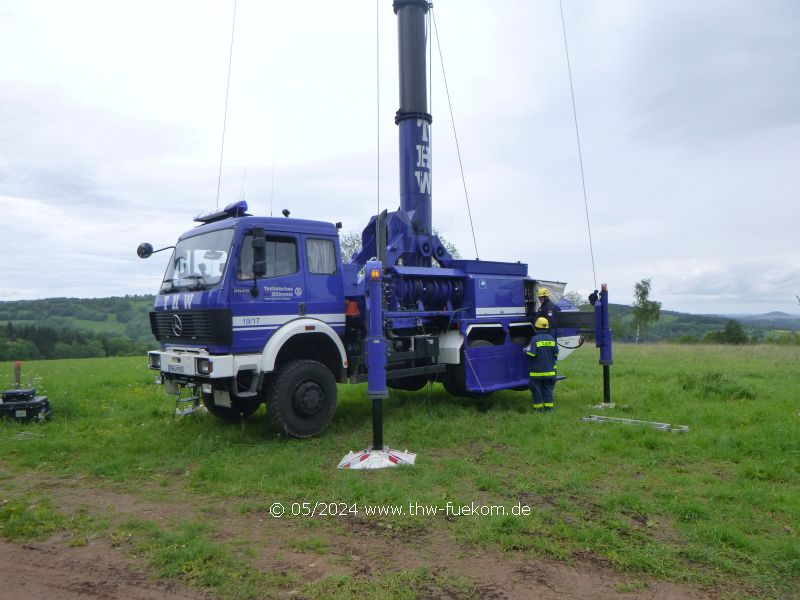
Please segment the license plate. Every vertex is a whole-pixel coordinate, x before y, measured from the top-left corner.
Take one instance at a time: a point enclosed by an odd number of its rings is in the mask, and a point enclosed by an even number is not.
[[[168,364],[168,371],[172,373],[177,373],[182,374],[186,371],[185,370],[183,365],[170,364],[169,366]]]
[[[27,416],[27,411],[25,410],[16,410],[15,413],[15,418],[26,418]]]

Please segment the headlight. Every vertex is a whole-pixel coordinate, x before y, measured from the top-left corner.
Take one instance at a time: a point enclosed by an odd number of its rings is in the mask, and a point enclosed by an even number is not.
[[[160,353],[156,352],[148,352],[149,362],[149,369],[160,370],[161,366],[161,357]]]
[[[213,366],[211,360],[208,358],[196,358],[196,373],[200,375],[210,375],[213,370]]]

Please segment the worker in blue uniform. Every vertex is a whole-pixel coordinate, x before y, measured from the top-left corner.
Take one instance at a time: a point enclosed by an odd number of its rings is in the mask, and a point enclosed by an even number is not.
[[[559,310],[556,305],[550,298],[550,293],[549,289],[545,287],[540,287],[537,292],[537,296],[539,301],[539,308],[537,312],[537,317],[542,317],[547,319],[550,327],[549,332],[554,338],[557,338],[557,314]]]
[[[554,406],[554,387],[556,382],[557,370],[558,347],[555,338],[547,332],[551,325],[545,317],[538,317],[534,325],[535,332],[528,346],[524,348],[526,355],[530,362],[529,373],[529,387],[532,394],[534,410],[538,412],[551,411]]]

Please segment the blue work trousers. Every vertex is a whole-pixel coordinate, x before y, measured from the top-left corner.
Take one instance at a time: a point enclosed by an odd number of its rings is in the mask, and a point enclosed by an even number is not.
[[[538,411],[548,411],[553,409],[554,403],[554,389],[556,381],[554,378],[531,378],[529,381],[529,387],[532,393],[533,404],[533,408]]]

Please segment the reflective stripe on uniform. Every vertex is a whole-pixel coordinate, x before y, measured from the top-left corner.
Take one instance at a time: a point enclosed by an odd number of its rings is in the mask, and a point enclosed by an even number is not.
[[[549,402],[545,402],[544,405],[545,408],[551,408],[555,405],[552,402],[548,403]]]
[[[544,372],[538,373],[530,372],[529,375],[531,377],[541,377],[556,376],[556,371],[551,371],[549,372]]]
[[[556,344],[555,341],[541,340],[543,341],[537,341],[536,343],[536,347],[555,347]]]
[[[543,408],[543,404],[535,404],[534,402],[533,407],[535,409],[539,409]]]
[[[535,353],[527,352],[526,353],[527,355],[533,357],[537,356],[536,355]]]

